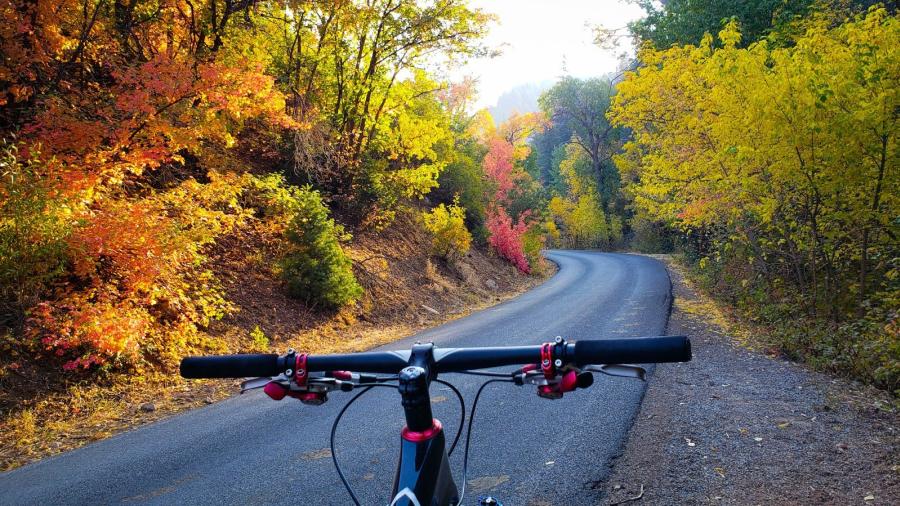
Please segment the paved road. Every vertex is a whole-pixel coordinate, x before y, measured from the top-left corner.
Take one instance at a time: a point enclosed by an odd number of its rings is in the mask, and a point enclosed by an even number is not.
[[[328,437],[332,420],[348,397],[337,394],[323,407],[310,407],[288,400],[273,403],[259,391],[220,402],[0,475],[0,504],[297,504],[346,505],[350,502],[328,458]],[[644,388],[638,381],[597,375],[593,388],[553,401],[537,398],[532,387],[497,384],[488,386],[479,404],[470,457],[470,488],[485,489],[508,505],[591,504],[598,494],[593,487],[606,475],[639,406]],[[535,344],[560,335],[570,339],[663,335],[670,305],[670,282],[662,264],[641,256],[553,250],[547,255],[561,266],[558,274],[539,287],[505,303],[384,347],[388,349],[408,348],[415,340],[433,341],[439,346],[461,346]],[[396,391],[376,388],[349,410],[339,429],[337,453],[364,504],[387,504],[397,459],[402,413]],[[457,430],[458,410],[451,393],[437,384],[432,387],[436,413],[450,436]],[[470,402],[482,378],[447,374]],[[462,451],[450,458],[459,481]],[[478,489],[466,498],[465,504],[475,504]]]

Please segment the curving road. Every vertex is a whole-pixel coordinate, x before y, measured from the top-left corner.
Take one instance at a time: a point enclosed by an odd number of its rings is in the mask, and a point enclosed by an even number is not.
[[[273,402],[257,391],[196,410],[0,475],[0,504],[300,504],[345,505],[351,503],[334,470],[327,447],[332,420],[349,396],[332,393],[332,401],[319,408],[289,401]],[[475,423],[469,469],[469,490],[465,504],[477,504],[477,496],[487,490],[508,505],[552,505],[596,503],[596,484],[606,476],[639,406],[645,386],[638,381],[597,375],[593,388],[553,401],[537,398],[533,388],[494,383],[482,395]],[[559,264],[561,270],[546,283],[510,301],[384,347],[388,349],[408,348],[415,340],[435,342],[437,346],[463,346],[537,344],[558,335],[571,339],[664,335],[671,300],[669,279],[663,265],[649,258],[629,255],[551,250],[546,256]],[[387,504],[397,459],[402,413],[396,391],[376,388],[349,410],[338,431],[337,454],[364,504]],[[451,393],[436,383],[432,388],[436,417],[442,420],[449,437],[456,433],[459,410]],[[470,403],[482,378],[454,374],[442,376],[457,385]],[[461,450],[451,458],[457,482],[461,481]]]

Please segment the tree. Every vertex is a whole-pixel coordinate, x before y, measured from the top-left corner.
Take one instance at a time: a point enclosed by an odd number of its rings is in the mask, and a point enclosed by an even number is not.
[[[310,126],[296,132],[293,141],[295,170],[334,195],[338,203],[352,207],[360,197],[358,190],[362,185],[379,194],[379,181],[396,166],[407,169],[400,160],[390,166],[372,162],[391,156],[390,140],[404,124],[398,117],[415,117],[410,101],[424,100],[443,90],[444,85],[423,79],[419,70],[426,61],[461,59],[484,52],[478,41],[484,35],[489,16],[459,0],[437,0],[426,2],[407,0],[377,0],[365,2],[313,2],[290,0],[267,21],[266,30],[279,45],[273,64],[279,81],[289,90],[291,113],[297,121]]]
[[[665,49],[675,45],[698,45],[706,33],[717,34],[727,20],[735,20],[741,28],[743,46],[748,45],[767,35],[773,28],[806,13],[809,7],[813,4],[813,0],[763,0],[739,2],[716,0],[671,0],[659,6],[650,0],[637,0],[638,5],[644,9],[646,16],[629,24],[629,30],[639,42],[651,42],[656,48]]]
[[[744,284],[759,282],[768,293],[792,294],[786,286],[799,287],[806,310],[813,315],[821,311],[836,321],[866,305],[868,296],[889,286],[890,259],[896,257],[896,220],[900,180],[894,168],[898,154],[896,109],[900,103],[900,22],[883,9],[873,9],[865,16],[832,28],[826,19],[813,19],[791,47],[770,47],[765,41],[741,49],[736,24],[731,22],[720,34],[720,48],[707,36],[699,46],[676,46],[664,51],[647,48],[639,55],[644,66],[628,75],[621,84],[609,117],[614,123],[631,129],[635,135],[616,162],[632,181],[628,189],[641,213],[681,229],[696,240],[696,253],[727,263]]]
[[[773,34],[776,43],[783,44],[793,43],[789,33],[794,31],[791,25],[810,15],[820,15],[823,11],[835,15],[837,23],[848,16],[866,11],[870,6],[884,4],[892,12],[896,12],[896,2],[873,0],[763,0],[745,1],[711,0],[669,0],[660,4],[651,0],[632,0],[645,11],[646,16],[629,24],[629,31],[639,44],[647,41],[662,50],[675,45],[698,45],[706,34],[717,34],[729,20],[736,22],[742,35],[739,46],[744,47]]]
[[[554,125],[565,125],[572,133],[571,142],[580,148],[589,158],[594,176],[599,183],[604,180],[604,169],[621,145],[623,133],[606,119],[606,111],[615,92],[613,84],[609,81],[595,78],[584,80],[566,76],[540,97],[541,108]]]

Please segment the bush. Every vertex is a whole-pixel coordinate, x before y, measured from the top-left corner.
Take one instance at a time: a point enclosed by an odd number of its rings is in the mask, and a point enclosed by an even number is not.
[[[551,248],[556,248],[560,247],[561,241],[561,233],[558,227],[553,219],[547,219],[543,225],[546,236],[546,241],[547,245]]]
[[[268,351],[270,342],[268,338],[258,325],[249,333],[251,341],[251,349],[254,351],[263,352]]]
[[[501,206],[488,212],[486,226],[490,233],[489,243],[498,254],[513,264],[523,273],[530,273],[530,266],[525,255],[522,236],[528,228],[525,222],[526,216],[521,216],[518,222],[514,224],[511,218]]]
[[[630,247],[638,252],[647,253],[666,253],[672,251],[673,247],[670,233],[663,223],[656,222],[637,214],[631,221],[631,228],[632,234],[630,242]]]
[[[548,206],[553,219],[561,223],[563,227],[562,233],[563,243],[566,247],[585,248],[608,247],[611,242],[610,226],[600,204],[598,196],[595,191],[578,196],[575,201],[557,196],[552,198]],[[621,226],[619,225],[617,234],[621,235]]]
[[[533,224],[522,237],[523,250],[526,258],[531,268],[532,273],[540,275],[546,270],[546,261],[541,254],[545,244],[546,238],[542,231],[542,226],[539,224]]]
[[[206,184],[189,179],[164,192],[155,192],[142,199],[109,198],[77,212],[72,230],[66,238],[66,262],[63,276],[44,295],[44,300],[30,308],[23,331],[34,352],[45,351],[64,361],[63,369],[78,370],[174,365],[189,345],[197,341],[197,331],[231,311],[234,307],[225,300],[222,288],[208,267],[205,247],[243,223],[250,212],[236,204],[249,179],[236,175],[210,172]]]
[[[439,185],[429,193],[429,199],[437,203],[451,204],[458,198],[458,204],[466,209],[466,225],[468,229],[474,232],[483,227],[485,218],[486,202],[485,196],[489,193],[480,164],[476,160],[484,157],[479,148],[465,144],[459,147],[454,160],[440,173],[438,181]]]
[[[21,317],[22,311],[37,301],[49,282],[65,272],[67,251],[66,238],[71,233],[71,226],[64,218],[65,203],[52,199],[39,173],[41,167],[36,154],[23,159],[15,146],[4,143],[0,155],[0,302],[0,324],[15,324]]]
[[[430,211],[423,214],[424,225],[432,236],[432,249],[435,254],[447,259],[459,257],[467,253],[471,245],[472,237],[465,225],[466,210],[458,204],[460,199],[456,198],[450,206],[441,204]]]
[[[342,250],[340,242],[349,240],[350,236],[329,217],[328,210],[321,200],[319,193],[306,186],[295,193],[297,211],[286,233],[290,248],[281,261],[281,274],[291,295],[301,299],[312,305],[321,305],[331,308],[337,308],[353,302],[361,296],[363,290],[353,275],[351,261]]]

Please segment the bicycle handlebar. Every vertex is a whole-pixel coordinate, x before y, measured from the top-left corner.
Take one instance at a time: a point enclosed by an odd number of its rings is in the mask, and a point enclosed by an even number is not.
[[[573,363],[578,366],[596,364],[685,362],[691,359],[691,341],[684,336],[594,340],[584,340],[566,345],[560,358],[564,363]],[[180,372],[184,378],[232,378],[277,376],[294,367],[286,357],[273,354],[242,354],[236,355],[186,357],[181,361]],[[512,365],[539,363],[541,359],[541,345],[528,346],[468,348],[434,348],[436,372],[452,372]],[[310,355],[307,359],[308,372],[347,370],[362,373],[396,374],[408,365],[410,350],[402,351],[323,355]]]

